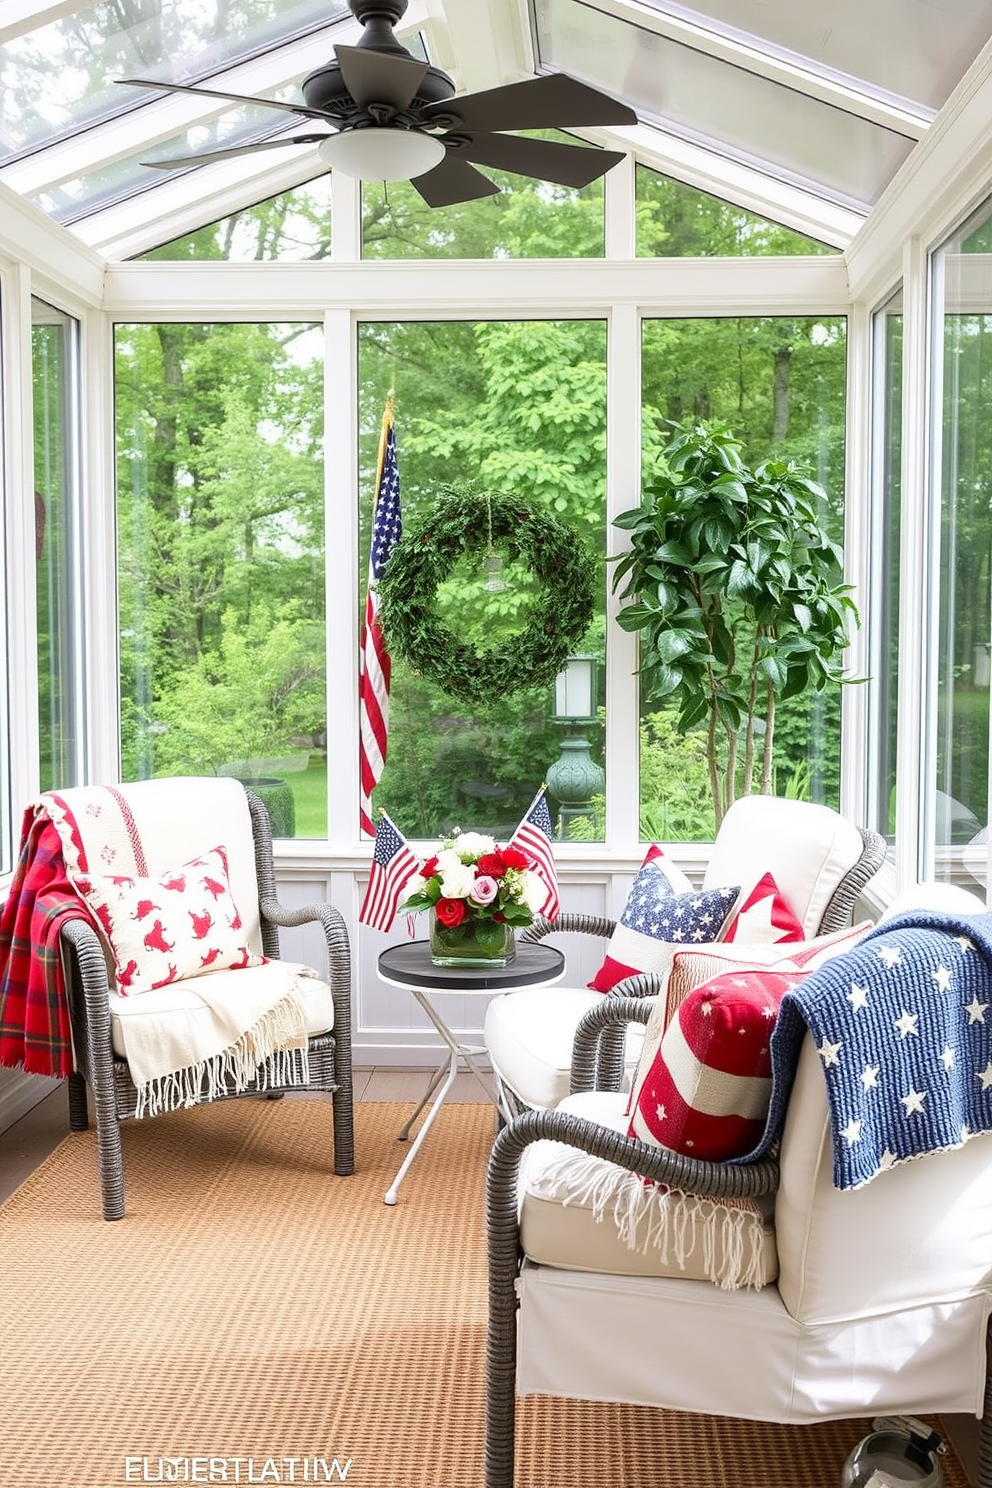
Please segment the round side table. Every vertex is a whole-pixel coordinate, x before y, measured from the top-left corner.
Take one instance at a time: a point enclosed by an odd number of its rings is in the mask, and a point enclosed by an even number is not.
[[[430,1109],[383,1201],[389,1206],[397,1203],[398,1189],[455,1080],[462,1062],[503,1117],[510,1116],[493,1094],[475,1057],[486,1052],[484,1046],[462,1044],[436,1009],[434,998],[444,994],[491,996],[500,991],[553,984],[564,975],[564,956],[559,950],[543,943],[517,942],[515,959],[506,967],[441,967],[433,964],[427,939],[390,946],[378,956],[378,979],[411,992],[437,1030],[449,1052],[432,1075],[425,1094],[399,1134],[399,1140],[406,1140],[416,1120],[430,1101]]]

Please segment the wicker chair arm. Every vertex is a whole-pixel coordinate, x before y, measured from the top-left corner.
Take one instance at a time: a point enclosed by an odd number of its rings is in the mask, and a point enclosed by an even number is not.
[[[583,913],[561,913],[553,922],[541,915],[529,926],[521,932],[520,940],[535,944],[553,933],[577,932],[609,938],[616,927],[616,921]]]
[[[319,922],[323,929],[327,949],[328,979],[334,1005],[334,1033],[336,1042],[345,1050],[350,1051],[351,1027],[351,966],[350,943],[345,922],[340,912],[328,902],[293,908],[282,905],[275,897],[268,896],[259,900],[259,908],[263,923],[288,928]]]
[[[680,1191],[712,1198],[756,1198],[774,1193],[778,1187],[779,1167],[775,1158],[765,1158],[750,1164],[725,1164],[700,1160],[629,1137],[588,1119],[558,1109],[528,1111],[513,1119],[496,1137],[489,1164],[489,1196],[500,1206],[509,1199],[516,1218],[516,1175],[523,1152],[535,1141],[549,1140],[565,1144],[602,1159],[652,1181]]]
[[[620,1088],[607,1071],[604,1083],[603,1062],[601,1058],[600,1036],[607,1029],[624,1029],[630,1023],[647,1024],[653,1010],[653,1003],[634,997],[618,997],[611,994],[602,998],[601,1002],[583,1014],[577,1026],[573,1043],[570,1078],[570,1094],[605,1088]]]

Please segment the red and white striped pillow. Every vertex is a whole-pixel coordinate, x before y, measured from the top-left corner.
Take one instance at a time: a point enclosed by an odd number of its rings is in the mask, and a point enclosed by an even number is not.
[[[757,1144],[764,1129],[771,1093],[770,1038],[783,994],[801,980],[803,972],[765,967],[725,972],[687,994],[656,1045],[648,1035],[632,1093],[628,1135],[701,1160],[722,1161],[748,1153]]]

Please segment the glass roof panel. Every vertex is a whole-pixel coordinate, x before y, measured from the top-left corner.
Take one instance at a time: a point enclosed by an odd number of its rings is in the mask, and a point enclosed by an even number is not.
[[[56,220],[68,224],[116,202],[154,188],[164,180],[184,172],[161,172],[144,163],[154,159],[174,159],[200,151],[234,147],[260,141],[286,129],[287,115],[260,108],[240,107],[188,128],[169,140],[158,141],[136,153],[108,163],[97,170],[40,191],[27,194],[29,200]],[[272,164],[271,155],[266,155],[266,164]]]
[[[328,259],[331,251],[331,176],[326,172],[319,177],[292,190],[275,196],[174,240],[138,257],[148,261],[220,260],[241,263],[269,261],[302,262]]]
[[[795,0],[706,0],[705,6],[694,11],[652,0],[644,0],[654,10],[708,24],[715,22],[737,35],[763,39],[832,72],[863,79],[875,87],[933,109],[939,108],[992,33],[992,14],[987,0],[870,0],[830,0],[830,6],[797,4]]]
[[[0,48],[0,160],[6,160],[147,101],[148,96],[115,86],[118,78],[149,75],[177,82],[200,81],[224,68],[349,13],[346,5],[325,0],[105,0],[95,5],[85,5],[53,22],[7,40]]]
[[[873,203],[912,148],[915,141],[797,91],[593,9],[577,0],[538,0],[535,7],[540,61],[622,98],[663,127],[855,206]]]

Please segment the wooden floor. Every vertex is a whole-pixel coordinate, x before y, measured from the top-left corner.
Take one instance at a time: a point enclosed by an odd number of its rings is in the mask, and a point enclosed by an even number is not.
[[[60,1086],[9,1128],[0,1134],[0,1204],[4,1201],[69,1132],[66,1086]],[[431,1072],[424,1070],[376,1068],[354,1070],[355,1101],[410,1101],[411,1111],[425,1091]],[[470,1072],[459,1072],[448,1102],[472,1103],[485,1101],[485,1095]]]

